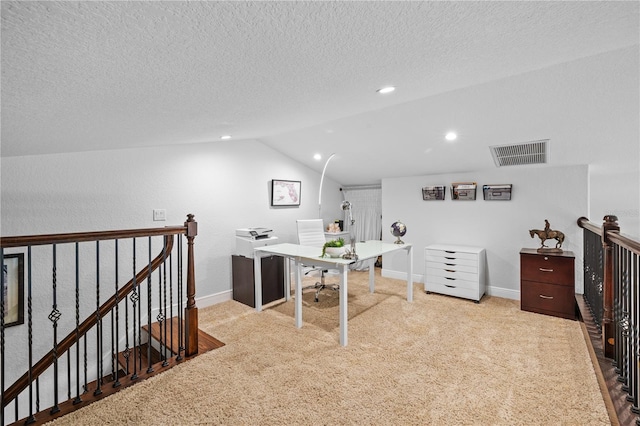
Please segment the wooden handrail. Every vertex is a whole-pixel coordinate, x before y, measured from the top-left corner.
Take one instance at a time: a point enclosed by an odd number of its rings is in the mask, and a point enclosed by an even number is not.
[[[622,234],[618,231],[607,231],[607,237],[609,241],[635,253],[640,255],[640,242]],[[586,229],[602,237],[602,227],[590,222],[585,216],[578,219],[577,223],[579,227]]]
[[[174,235],[165,235],[165,243],[161,252],[153,259],[151,263],[144,268],[132,279],[124,286],[118,294],[118,301],[115,294],[99,307],[99,317],[94,311],[87,319],[81,323],[76,331],[75,329],[60,342],[57,347],[58,358],[72,347],[76,342],[77,338],[85,335],[91,328],[97,324],[98,318],[102,318],[108,314],[116,305],[119,301],[124,300],[134,287],[145,281],[167,258],[173,247]],[[48,369],[54,362],[54,352],[51,350],[37,362],[32,366],[30,376],[28,371],[11,385],[7,389],[4,393],[4,397],[2,403],[3,408],[7,405],[24,390],[29,386],[29,376],[33,381]],[[173,229],[181,231],[176,233],[183,233],[186,231],[184,227],[177,227]],[[167,228],[157,228],[162,229],[166,232]],[[104,233],[91,233],[95,235]],[[59,234],[62,235],[72,235],[70,234]]]
[[[3,237],[0,238],[0,247],[4,248],[21,247],[40,245],[69,243],[129,238],[183,234],[187,234],[187,225],[170,227],[106,231],[69,233]]]

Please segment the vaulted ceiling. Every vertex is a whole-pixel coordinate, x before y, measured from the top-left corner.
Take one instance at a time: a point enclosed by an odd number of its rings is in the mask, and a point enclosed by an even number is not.
[[[548,130],[510,129],[508,134],[495,131],[500,118],[508,118],[512,112],[538,114],[538,120],[546,120],[542,98],[531,110],[523,109],[528,96],[535,99],[536,87],[519,89],[517,99],[498,99],[488,94],[508,85],[511,78],[619,49],[638,47],[640,34],[639,2],[484,2],[445,2],[135,1],[2,1],[1,153],[3,157],[219,141],[222,135],[232,135],[232,141],[256,139],[320,172],[323,161],[313,161],[312,154],[337,154],[326,174],[343,184],[371,184],[388,177],[494,167],[487,146],[551,137]],[[444,142],[444,133],[455,129],[460,135],[454,145]],[[382,95],[375,90],[388,85],[397,87],[394,93]],[[576,147],[565,147],[556,153],[570,152]]]

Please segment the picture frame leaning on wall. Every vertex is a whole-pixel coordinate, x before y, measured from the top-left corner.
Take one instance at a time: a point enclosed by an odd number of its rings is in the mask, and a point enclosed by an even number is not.
[[[19,325],[24,323],[24,254],[20,253],[14,254],[6,254],[3,256],[2,271],[2,302],[4,306],[4,328]]]

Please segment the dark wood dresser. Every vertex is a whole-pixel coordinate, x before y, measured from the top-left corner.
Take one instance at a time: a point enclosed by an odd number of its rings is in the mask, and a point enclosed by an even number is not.
[[[576,320],[575,284],[575,275],[574,270],[575,256],[571,251],[565,251],[561,253],[538,253],[536,249],[525,249],[520,250],[521,304],[522,310]]]

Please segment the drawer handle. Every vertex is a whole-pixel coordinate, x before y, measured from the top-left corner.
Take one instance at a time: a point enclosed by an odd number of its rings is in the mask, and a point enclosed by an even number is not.
[[[452,288],[456,288],[456,286],[448,285],[445,284],[445,287]]]
[[[449,263],[445,263],[446,266],[456,266],[456,264]]]
[[[455,260],[457,258],[451,257],[445,257],[445,259],[451,260]]]
[[[449,272],[454,273],[457,271],[455,270],[449,269],[445,269],[445,271]]]
[[[454,280],[457,278],[445,277],[443,278],[450,280]]]
[[[445,250],[446,253],[453,253],[451,254],[456,253],[455,251],[451,251]]]
[[[552,299],[555,297],[549,296],[548,296],[540,294],[539,297],[545,299]]]
[[[551,269],[539,268],[540,271],[545,272],[553,272],[553,269]]]

